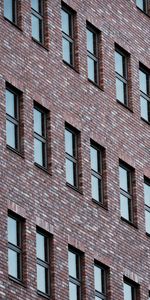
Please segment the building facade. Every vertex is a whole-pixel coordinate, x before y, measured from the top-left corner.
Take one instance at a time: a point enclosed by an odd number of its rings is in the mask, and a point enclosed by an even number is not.
[[[149,0],[80,1],[76,0],[53,1],[49,0],[3,0],[0,4],[0,55],[0,172],[1,176],[0,213],[0,300],[39,300],[44,298],[54,300],[150,300],[150,115],[150,5]]]

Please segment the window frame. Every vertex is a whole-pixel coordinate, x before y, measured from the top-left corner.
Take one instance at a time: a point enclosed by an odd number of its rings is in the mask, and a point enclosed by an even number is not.
[[[141,9],[137,4],[137,0],[136,3],[136,7],[145,14],[149,16],[149,4],[148,0],[143,0],[143,3],[144,9]]]
[[[120,162],[119,164],[119,168],[121,168],[127,171],[129,175],[129,181],[127,177],[127,182],[129,182],[129,192],[126,191],[121,188],[120,184],[119,182],[120,192],[120,198],[121,196],[122,195],[128,199],[128,204],[129,216],[129,220],[124,217],[121,214],[121,219],[122,219],[131,224],[133,224],[134,219],[133,212],[133,187],[132,183],[133,179],[133,174],[131,173],[133,173],[132,169],[125,164],[126,163]],[[121,207],[121,198],[120,200],[120,209]],[[121,213],[121,208],[120,210],[120,215]],[[119,177],[119,181],[120,183],[120,179]],[[130,204],[129,202],[130,200]]]
[[[144,196],[144,207],[146,212],[147,210],[150,215],[150,206],[148,206],[145,202],[145,194]],[[150,180],[149,179],[145,177],[144,180],[144,186],[145,184],[148,185],[150,188]],[[146,216],[145,218],[145,228],[146,234],[150,236],[150,232],[149,234],[146,230]]]
[[[13,6],[12,12],[12,16],[13,16],[12,20],[8,19],[6,15],[5,17],[5,9],[4,12],[4,18],[6,19],[13,24],[17,26],[18,24],[18,0],[12,0],[12,8]],[[4,6],[5,8],[5,4],[4,2]],[[5,3],[5,0],[4,1]]]
[[[70,252],[76,255],[77,264],[76,265],[76,270],[78,271],[79,277],[80,278],[75,278],[70,275],[69,272],[69,262],[68,265],[68,269],[69,283],[72,283],[77,286],[77,300],[81,300],[81,289],[82,281],[81,266],[81,255],[78,251],[73,248],[69,246],[68,251],[68,258],[69,256],[69,252]]]
[[[137,300],[137,285],[135,284],[130,280],[125,278],[123,282],[123,286],[125,284],[130,286],[132,289],[132,300]],[[125,294],[124,295],[125,297]]]
[[[103,151],[100,146],[96,143],[92,141],[91,140],[90,149],[93,148],[97,151],[98,157],[98,162],[99,170],[100,170],[99,172],[92,169],[92,165],[91,168],[91,179],[93,175],[95,177],[98,179],[99,185],[99,201],[98,201],[92,197],[92,200],[97,203],[100,204],[104,204],[104,199],[103,182]],[[91,189],[92,187],[92,181],[91,183]]]
[[[37,289],[37,293],[40,295],[46,296],[49,297],[51,293],[51,284],[50,267],[50,238],[48,234],[42,229],[38,227],[37,226],[36,233],[37,236],[37,233],[45,237],[46,239],[46,245],[44,245],[44,252],[46,248],[47,257],[47,261],[43,261],[43,260],[37,257],[37,253],[36,256],[36,269],[38,265],[42,267],[47,270],[47,278],[45,278],[46,280],[45,285],[47,285],[47,287],[48,293],[45,293]],[[36,250],[37,248],[37,242],[36,244]],[[36,277],[37,275],[37,269],[36,271]]]
[[[34,141],[35,139],[41,142],[42,144],[42,153],[43,165],[41,165],[37,162],[34,159],[34,164],[46,170],[47,170],[48,166],[48,158],[47,153],[48,155],[47,146],[48,148],[47,137],[47,113],[46,109],[45,109],[35,102],[34,104],[33,111],[33,116],[34,114],[34,110],[36,110],[40,112],[42,115],[43,113],[44,118],[42,125],[43,129],[44,128],[43,132],[44,130],[44,136],[41,135],[34,131]],[[44,152],[43,149],[43,144],[44,146]],[[35,147],[34,145],[34,149],[35,151]]]
[[[88,77],[88,80],[93,83],[97,85],[98,87],[99,85],[100,80],[99,71],[99,57],[98,40],[98,35],[99,35],[98,31],[93,25],[88,22],[87,22],[86,26],[86,30],[87,30],[93,33],[94,37],[95,37],[94,46],[95,50],[95,54],[91,53],[88,49],[88,46],[87,49],[87,60],[88,58],[88,57],[93,60],[96,65],[96,73],[94,69],[94,75],[95,79],[94,81]],[[88,69],[88,64],[87,67]]]
[[[11,87],[8,85],[6,85],[5,94],[7,90],[8,91],[13,94],[15,98],[14,111],[16,111],[16,117],[13,117],[6,112],[6,124],[8,120],[10,122],[17,127],[15,134],[15,143],[17,146],[15,147],[10,146],[12,145],[7,144],[7,139],[6,142],[7,147],[19,153],[20,151],[20,105],[19,96],[19,92],[17,92],[15,88]],[[6,140],[7,138],[7,127],[6,129]],[[6,95],[5,98],[6,99]],[[5,101],[6,104],[6,100]]]
[[[71,156],[70,154],[66,152],[66,149],[65,152],[65,160],[69,160],[70,161],[74,164],[75,164],[75,170],[74,179],[75,183],[73,186],[71,183],[67,182],[67,178],[66,180],[66,184],[76,189],[80,188],[79,187],[79,178],[78,161],[78,134],[79,134],[76,129],[73,128],[67,124],[65,126],[65,130],[69,131],[74,137],[74,141],[75,147],[74,146],[75,156]],[[66,175],[67,173],[67,168],[66,170]]]
[[[8,218],[10,218],[14,219],[17,223],[17,229],[16,234],[19,241],[19,245],[15,245],[8,241],[8,249],[12,250],[16,253],[19,254],[19,262],[17,260],[17,271],[19,270],[20,277],[15,277],[9,274],[9,271],[8,274],[9,278],[13,279],[15,281],[22,282],[23,280],[23,259],[22,261],[23,252],[22,245],[23,247],[22,234],[22,230],[23,232],[22,226],[23,226],[21,218],[10,212],[8,212]],[[19,264],[19,267],[18,265]]]
[[[40,2],[40,4],[41,12],[36,11],[33,7],[32,9],[32,0],[31,1],[31,24],[32,22],[32,15],[37,18],[38,18],[38,21],[41,22],[41,27],[39,24],[39,40],[37,39],[32,35],[32,39],[42,45],[44,45],[44,41],[45,43],[44,38],[44,2],[43,0],[39,0]],[[32,23],[31,26],[32,28]]]
[[[126,52],[121,49],[120,48],[118,45],[115,45],[115,52],[119,53],[123,58],[124,60],[124,66],[123,70],[124,72],[123,76],[120,74],[115,70],[115,78],[119,80],[125,85],[124,94],[124,100],[123,102],[118,99],[117,98],[117,92],[116,95],[116,100],[120,103],[129,108],[129,93],[128,95],[129,90],[129,86],[128,71],[128,64],[129,56]],[[116,88],[117,90],[117,85]],[[116,65],[115,66],[116,68]]]
[[[62,3],[61,10],[62,11],[66,12],[69,15],[70,21],[69,25],[70,29],[71,35],[69,35],[62,30],[62,28],[61,27],[62,35],[62,47],[63,45],[63,39],[67,40],[71,46],[71,51],[69,53],[70,57],[70,61],[71,63],[68,62],[64,59],[63,54],[63,50],[62,52],[63,62],[64,62],[70,66],[74,68],[75,66],[75,45],[74,28],[74,18],[75,12],[70,8],[66,5]]]
[[[140,65],[139,67],[139,71],[143,72],[146,75],[147,79],[147,86],[148,92],[146,95],[140,88],[140,106],[141,104],[141,97],[145,99],[143,100],[146,100],[147,101],[148,111],[147,110],[148,116],[148,120],[146,120],[141,114],[141,119],[148,123],[149,125],[150,123],[150,73],[146,68],[146,67]],[[139,77],[139,83],[140,81],[140,75]]]
[[[102,270],[103,272],[103,277],[102,281],[104,282],[104,293],[102,293],[96,290],[95,287],[95,273],[94,276],[94,285],[95,293],[95,297],[99,298],[101,300],[101,299],[106,300],[107,294],[106,295],[107,291],[107,281],[106,268],[103,267],[100,263],[96,262],[94,262],[94,267],[96,267]]]

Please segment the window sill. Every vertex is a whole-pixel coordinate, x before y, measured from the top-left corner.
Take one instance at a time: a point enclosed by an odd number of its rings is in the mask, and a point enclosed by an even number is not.
[[[136,6],[138,10],[148,17],[150,18],[150,15],[146,12],[141,9],[137,6]]]
[[[121,221],[125,222],[129,225],[135,228],[136,229],[138,229],[137,225],[136,225],[130,221],[129,221],[126,219],[122,217],[121,216]]]
[[[37,291],[38,296],[40,296],[47,299],[50,299],[50,296],[39,291]]]
[[[67,182],[66,181],[66,186],[81,194],[82,196],[83,194],[83,192],[77,188],[78,187],[73,186]]]
[[[50,50],[43,44],[34,38],[32,36],[32,41],[41,47],[48,51]]]
[[[133,112],[133,110],[128,106],[117,99],[116,98],[117,103],[121,105],[125,108],[128,109],[132,114]]]
[[[64,64],[72,69],[79,74],[79,72],[75,67],[64,60],[62,60]]]
[[[34,162],[34,166],[35,166],[39,169],[40,169],[49,175],[52,175],[51,172],[50,172],[45,168],[38,164],[39,163]]]
[[[105,90],[101,88],[100,85],[99,85],[93,81],[88,78],[88,82],[89,82],[95,86],[97,88],[102,91],[103,91]]]
[[[108,209],[107,205],[101,202],[99,202],[92,198],[92,202],[99,206],[108,211]]]
[[[141,117],[141,120],[148,124],[149,126],[150,124],[150,122]]]
[[[10,20],[4,16],[4,19],[9,23],[18,29],[19,31],[23,32],[23,30],[15,23]]]
[[[9,150],[13,152],[24,159],[24,155],[20,152],[8,145],[6,145],[6,148]]]
[[[14,277],[10,275],[8,275],[8,278],[12,281],[20,285],[25,288],[26,288],[25,283],[24,285],[23,281],[20,280],[15,278],[16,277]]]

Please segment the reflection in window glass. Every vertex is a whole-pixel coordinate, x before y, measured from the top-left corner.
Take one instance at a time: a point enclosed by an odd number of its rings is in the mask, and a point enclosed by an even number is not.
[[[63,59],[64,61],[73,66],[74,64],[74,58],[73,60],[74,54],[74,46],[73,29],[73,15],[71,11],[65,10],[67,9],[62,8],[61,14],[62,26],[62,41]]]

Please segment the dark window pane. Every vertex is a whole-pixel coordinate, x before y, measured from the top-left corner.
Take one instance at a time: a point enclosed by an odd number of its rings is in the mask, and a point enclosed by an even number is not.
[[[78,300],[78,289],[77,285],[73,284],[75,283],[69,282],[69,300]]]
[[[75,137],[73,133],[67,130],[65,130],[65,149],[66,153],[67,153],[73,157],[74,155],[75,157]]]
[[[124,284],[124,300],[134,300],[134,298],[132,296],[132,287],[129,285],[125,283]]]
[[[32,37],[36,39],[37,41],[41,42],[41,20],[39,18],[32,14]]]
[[[34,10],[40,13],[40,2],[42,1],[38,0],[32,0],[31,5]]]
[[[20,278],[19,266],[20,262],[20,254],[10,249],[8,249],[8,271],[9,275],[10,275],[18,279]]]
[[[17,232],[18,234],[18,230],[17,221],[16,220],[10,217],[8,217],[8,242],[9,242],[17,246],[18,244],[18,236]]]
[[[145,220],[146,228],[146,232],[150,234],[150,212],[146,210],[145,211]]]
[[[148,105],[148,101],[144,98],[142,96],[140,97],[141,103],[141,117],[147,121],[149,120]]]
[[[37,289],[42,292],[45,293],[47,293],[47,272],[46,268],[45,268],[42,266],[37,264]]]
[[[76,164],[73,162],[67,159],[66,160],[66,181],[70,184],[74,186],[76,186],[76,179],[75,181],[76,177],[75,179],[76,169]]]
[[[131,200],[127,197],[121,194],[120,197],[120,202],[121,216],[126,219],[126,220],[131,221],[131,211],[130,202]]]
[[[68,255],[69,267],[69,275],[75,278],[77,278],[77,256],[76,254],[69,251]]]
[[[117,100],[118,100],[123,103],[125,104],[126,100],[126,84],[122,81],[117,78],[116,79],[116,96]]]
[[[44,128],[43,123],[43,116],[42,112],[41,112],[36,109],[34,109],[34,131],[40,135],[42,135],[40,136],[44,135],[43,128],[44,130],[43,126]]]
[[[63,48],[63,60],[70,64],[72,64],[72,43],[66,39],[64,37],[62,40],[63,46],[62,44]]]
[[[144,184],[144,196],[145,204],[150,207],[150,185],[149,185],[145,183]]]
[[[94,274],[95,286],[95,290],[101,293],[104,293],[104,272],[100,267],[94,266]]]
[[[88,56],[87,58],[88,64],[88,78],[94,82],[96,81],[96,64],[95,60],[94,60]]]
[[[98,150],[92,147],[91,148],[91,166],[92,170],[97,171],[95,172],[99,172],[99,167],[98,154]]]
[[[46,252],[45,254],[46,250],[46,243],[45,239],[47,239],[42,235],[38,233],[36,235],[36,241],[37,245],[36,246],[37,254],[37,258],[38,258],[44,261],[46,260]]]
[[[15,96],[13,93],[8,90],[6,90],[6,113],[14,118],[17,118],[17,114],[16,107],[17,106]]]
[[[14,22],[13,11],[13,7],[14,1],[12,0],[4,0],[4,16],[11,21]]]
[[[7,120],[6,121],[6,139],[7,145],[8,145],[15,149],[17,148],[17,126],[11,122]]]
[[[39,140],[35,138],[34,139],[34,161],[39,164],[39,165],[44,166],[44,144]]]
[[[119,171],[120,183],[120,188],[127,192],[131,191],[130,190],[130,186],[129,177],[130,177],[129,175],[129,171],[128,171],[125,169],[121,167],[119,167]]]
[[[140,82],[140,89],[143,93],[148,94],[148,81],[147,74],[140,70],[139,72]]]
[[[93,54],[95,54],[95,34],[89,30],[87,28],[87,50]]]
[[[101,193],[101,188],[100,190],[101,186],[100,186],[101,184],[100,179],[92,175],[92,198],[97,201],[101,201],[100,197]]]
[[[65,11],[63,9],[62,11],[62,31],[68,35],[69,36],[73,35],[71,33],[71,15]]]
[[[125,73],[124,69],[125,65],[124,58],[122,55],[117,52],[115,52],[115,71],[123,77],[124,77]]]

